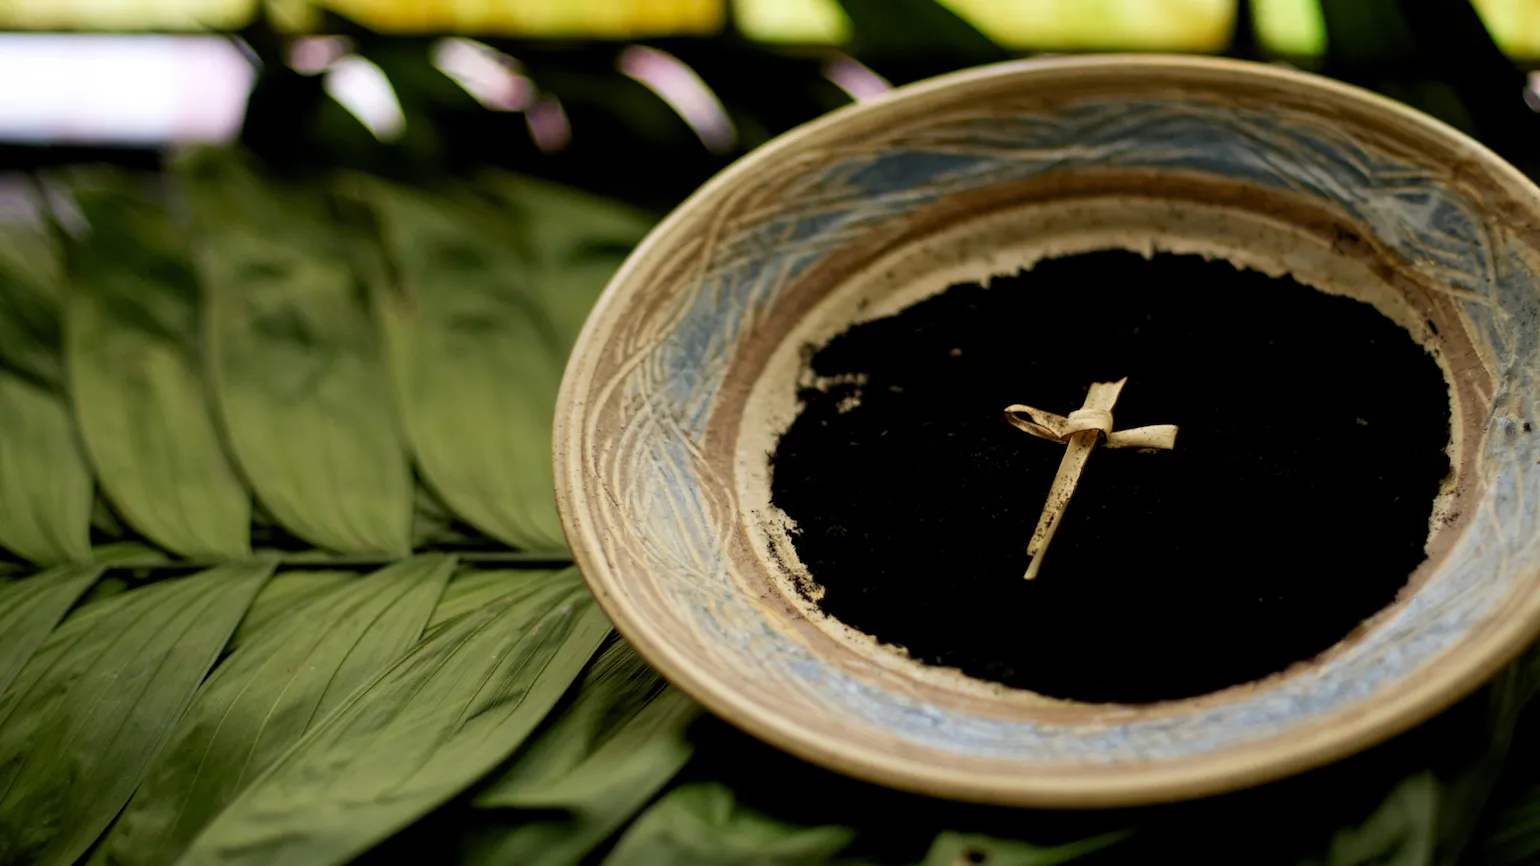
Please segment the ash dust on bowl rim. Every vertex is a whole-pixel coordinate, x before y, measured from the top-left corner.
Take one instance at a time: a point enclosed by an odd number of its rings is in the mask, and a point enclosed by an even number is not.
[[[1367,303],[1200,256],[1101,251],[1039,261],[1032,269],[979,284],[960,284],[888,316],[857,323],[809,354],[796,417],[776,442],[770,465],[770,502],[792,522],[788,536],[811,581],[798,589],[830,617],[923,663],[1045,696],[1079,702],[1137,704],[1194,697],[1267,677],[1326,651],[1395,599],[1425,555],[1435,504],[1450,475],[1450,390],[1442,367],[1411,334]],[[1080,406],[1090,382],[1129,378],[1113,414],[1118,428],[1175,423],[1181,430],[1175,450],[1154,453],[1096,448],[1035,581],[1024,581],[1025,549],[1065,448],[1022,433],[1004,422],[1003,407],[1022,402],[1063,415]]]

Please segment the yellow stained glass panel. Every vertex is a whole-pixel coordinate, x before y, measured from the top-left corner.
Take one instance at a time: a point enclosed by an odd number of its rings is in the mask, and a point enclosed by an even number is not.
[[[1505,52],[1513,57],[1528,59],[1540,58],[1540,0],[1475,0],[1474,4],[1494,39]]]
[[[1267,51],[1274,54],[1301,56],[1315,56],[1324,52],[1326,41],[1325,23],[1318,0],[1251,0],[1254,24],[1258,40]]]
[[[440,0],[431,3],[418,0],[328,0],[320,4],[371,28],[386,32],[438,31],[558,37],[625,38],[651,35],[709,33],[719,29],[725,22],[724,0]]]
[[[737,26],[746,34],[759,41],[805,44],[838,44],[849,40],[849,20],[836,0],[734,0],[733,7]]]
[[[1235,0],[940,0],[993,39],[1008,47],[1043,50],[1131,50],[1200,52],[1221,50],[1228,42],[1234,18]]]
[[[0,0],[0,26],[10,29],[170,30],[230,29],[242,26],[253,17],[257,0]]]

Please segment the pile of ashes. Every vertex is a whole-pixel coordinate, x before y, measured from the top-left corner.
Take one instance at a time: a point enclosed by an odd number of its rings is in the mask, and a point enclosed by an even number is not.
[[[1423,558],[1433,502],[1449,469],[1450,395],[1439,365],[1409,334],[1367,304],[1202,257],[1105,251],[1043,261],[1021,274],[952,287],[895,315],[855,325],[811,355],[811,373],[834,384],[801,391],[802,410],[772,454],[772,502],[794,521],[795,552],[821,590],[824,612],[925,662],[1054,697],[1096,702],[1138,703],[1194,696],[1267,676],[1324,651],[1392,601]],[[1095,450],[1035,582],[1023,580],[1026,546],[1065,448],[1010,428],[1001,410],[1018,401],[1065,415],[1080,406],[1090,382],[1129,378],[1113,414],[1118,428],[1161,423],[1181,426],[1174,451]]]

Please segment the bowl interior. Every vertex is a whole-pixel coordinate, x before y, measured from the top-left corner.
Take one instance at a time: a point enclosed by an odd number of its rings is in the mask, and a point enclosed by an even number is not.
[[[1026,707],[1057,706],[1059,718],[1094,721],[1106,708],[1054,699],[964,676],[960,672],[915,662],[900,648],[882,644],[823,613],[808,597],[816,593],[817,579],[802,563],[793,540],[794,522],[771,503],[769,462],[766,458],[801,409],[795,395],[809,382],[806,347],[819,346],[856,323],[893,314],[956,283],[977,281],[1027,268],[1042,258],[1107,249],[1201,254],[1274,275],[1288,274],[1313,288],[1367,302],[1404,328],[1438,360],[1448,382],[1453,410],[1449,451],[1453,470],[1435,502],[1429,529],[1430,558],[1409,581],[1409,592],[1435,569],[1447,550],[1458,511],[1456,492],[1470,493],[1461,482],[1471,472],[1470,455],[1462,454],[1462,414],[1484,417],[1490,409],[1483,394],[1460,388],[1445,348],[1463,336],[1463,324],[1446,318],[1444,309],[1428,305],[1415,288],[1377,273],[1371,262],[1344,254],[1332,240],[1264,212],[1161,192],[1160,183],[1134,183],[1144,193],[1093,193],[1018,204],[950,223],[882,255],[857,272],[834,283],[786,330],[755,372],[743,372],[752,382],[738,425],[734,476],[738,504],[755,518],[741,522],[755,557],[743,573],[759,576],[802,615],[787,627],[817,630],[842,645],[831,657],[852,653],[902,675],[935,685],[937,699],[967,706],[972,698]],[[1306,547],[1298,552],[1301,568],[1308,568],[1312,552]],[[1342,646],[1358,641],[1371,629],[1350,634]],[[1282,675],[1294,676],[1310,667],[1302,665]]]
[[[999,66],[904,90],[890,100],[841,112],[778,141],[716,178],[657,230],[614,280],[573,356],[558,417],[557,492],[569,538],[597,597],[622,631],[657,668],[723,717],[813,760],[887,783],[974,800],[1058,806],[1133,803],[1208,793],[1263,780],[1344,754],[1409,726],[1472,688],[1525,645],[1537,626],[1534,437],[1531,422],[1539,315],[1534,188],[1489,153],[1434,121],[1353,89],[1270,68],[1201,59],[1103,59]],[[1267,679],[1194,699],[1133,707],[1057,701],[921,665],[821,615],[795,588],[806,575],[768,494],[768,453],[793,416],[804,347],[962,281],[1009,272],[1042,258],[1102,248],[1203,253],[1372,303],[1430,349],[1447,373],[1453,402],[1452,475],[1435,510],[1426,560],[1396,603],[1323,656]]]

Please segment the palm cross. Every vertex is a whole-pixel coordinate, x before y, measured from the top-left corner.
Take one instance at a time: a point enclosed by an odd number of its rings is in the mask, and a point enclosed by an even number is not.
[[[1021,404],[1010,405],[1005,411],[1007,422],[1039,438],[1065,445],[1066,450],[1050,489],[1047,500],[1027,549],[1030,560],[1024,579],[1031,580],[1037,576],[1046,549],[1056,530],[1063,512],[1073,494],[1091,452],[1100,441],[1108,448],[1173,449],[1178,429],[1176,425],[1155,425],[1115,431],[1111,411],[1126,381],[1126,377],[1112,383],[1093,383],[1082,406],[1065,417]]]

